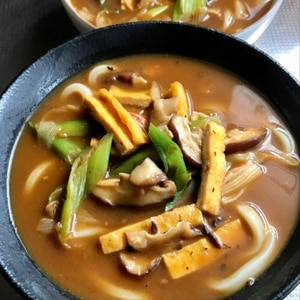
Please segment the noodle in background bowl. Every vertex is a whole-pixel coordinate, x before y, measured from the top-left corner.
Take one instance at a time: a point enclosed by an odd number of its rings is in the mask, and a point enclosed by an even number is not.
[[[265,31],[276,15],[283,1],[284,0],[274,0],[270,8],[267,13],[266,13],[260,18],[252,24],[245,28],[234,34],[234,36],[244,40],[251,44],[255,42],[263,33]],[[81,16],[74,8],[70,0],[61,0],[62,3],[67,13],[71,20],[74,25],[81,33],[96,29],[96,27]]]
[[[33,299],[70,299],[74,297],[64,291],[43,274],[29,256],[20,241],[13,224],[10,207],[9,192],[9,177],[12,155],[16,140],[26,121],[45,97],[62,82],[97,62],[133,54],[150,53],[165,53],[185,56],[199,59],[221,67],[231,72],[249,83],[264,95],[269,100],[271,105],[287,124],[295,139],[296,145],[300,148],[300,84],[278,64],[260,51],[244,42],[216,31],[191,25],[159,22],[151,23],[130,23],[113,26],[86,33],[50,51],[26,70],[7,90],[2,96],[0,102],[1,141],[0,148],[1,157],[0,176],[0,262],[4,271],[18,290],[24,295]],[[283,299],[300,282],[300,220],[282,253],[265,273],[249,288],[244,288],[229,299]],[[193,43],[196,35],[204,42],[199,46]]]

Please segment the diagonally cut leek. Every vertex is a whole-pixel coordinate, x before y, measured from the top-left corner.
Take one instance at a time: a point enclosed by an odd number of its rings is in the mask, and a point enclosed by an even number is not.
[[[150,122],[149,131],[149,137],[156,149],[164,165],[165,172],[169,178],[175,182],[177,189],[177,191],[174,199],[166,205],[166,210],[170,210],[176,203],[187,186],[191,179],[191,175],[188,171],[186,167],[182,152],[180,148],[174,141],[164,134],[161,130],[151,123]]]
[[[60,224],[59,235],[60,242],[64,245],[68,245],[68,240],[74,236],[74,227],[76,223],[76,217],[77,211],[83,199],[95,185],[98,180],[104,176],[107,171],[113,135],[108,132],[98,143],[95,149],[88,149],[86,154],[85,151],[79,156],[75,160],[72,166],[67,186],[67,190],[66,199],[63,206]]]
[[[82,148],[74,142],[66,138],[58,137],[57,136],[59,130],[59,126],[58,126],[53,122],[41,122],[38,124],[34,124],[30,122],[28,124],[30,128],[34,130],[38,136],[39,140],[43,141],[47,146],[55,150],[64,160],[70,164],[72,164],[77,156],[82,152]]]
[[[75,143],[67,139],[63,138],[59,138],[55,137],[52,141],[51,144],[51,148],[55,150],[64,160],[70,164],[72,164],[74,161],[76,159],[83,149]]]
[[[206,0],[177,0],[174,7],[173,14],[173,18],[172,16],[173,21],[180,21],[184,15],[189,15],[194,13],[197,8],[201,7],[206,6]]]
[[[60,228],[58,233],[60,241],[63,245],[67,245],[68,239],[72,238],[75,224],[76,224],[76,213],[81,202],[85,194],[85,187],[87,170],[88,164],[86,159],[82,164],[80,156],[75,159],[75,160],[72,166],[67,186],[67,194],[66,199],[63,206],[60,224]]]
[[[108,167],[111,147],[112,146],[113,134],[111,133],[106,133],[108,134],[104,135],[98,143],[96,147],[96,148],[91,155],[88,160],[88,165],[86,185],[86,192],[89,193],[95,186],[98,180],[104,177]]]
[[[62,137],[83,137],[88,136],[88,135],[90,131],[90,125],[88,121],[84,120],[68,120],[70,121],[65,121],[56,123],[57,128],[58,126],[58,131],[57,136]]]

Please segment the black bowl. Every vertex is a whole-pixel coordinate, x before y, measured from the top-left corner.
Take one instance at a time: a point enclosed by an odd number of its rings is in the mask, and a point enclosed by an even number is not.
[[[9,184],[10,162],[15,143],[25,122],[47,94],[63,81],[96,62],[125,55],[147,53],[168,53],[186,56],[200,59],[222,67],[237,75],[255,87],[268,99],[273,107],[288,125],[296,140],[296,144],[300,149],[300,86],[298,82],[270,57],[244,42],[216,31],[188,25],[171,23],[157,22],[155,23],[136,23],[113,26],[87,33],[76,38],[52,50],[28,68],[7,90],[2,96],[0,103],[1,142],[0,147],[1,164],[0,169],[0,263],[7,276],[24,296],[35,299],[69,299],[73,297],[59,288],[44,275],[30,258],[19,239],[14,227],[10,210],[9,197]],[[300,222],[298,221],[293,234],[281,255],[251,288],[246,288],[233,295],[229,299],[282,299],[292,291],[300,281]]]

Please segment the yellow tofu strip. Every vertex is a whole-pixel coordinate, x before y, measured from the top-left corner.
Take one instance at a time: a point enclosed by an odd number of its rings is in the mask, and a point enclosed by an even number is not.
[[[99,94],[99,98],[91,96],[85,96],[85,102],[87,106],[92,113],[95,119],[101,123],[105,129],[109,132],[113,132],[114,136],[114,141],[118,149],[122,155],[127,154],[135,150],[140,146],[148,142],[148,138],[146,134],[143,130],[133,118],[130,114],[114,96],[105,89],[100,89]]]
[[[205,126],[202,141],[202,161],[203,163],[202,168],[201,181],[196,204],[201,210],[211,215],[216,216],[220,214],[221,202],[223,183],[226,171],[226,161],[224,152],[225,150],[224,139],[226,134],[224,127],[214,122],[210,122]]]
[[[126,105],[133,106],[143,109],[147,108],[153,103],[153,99],[150,95],[150,90],[140,91],[130,91],[123,89],[120,88],[114,85],[112,85],[109,90],[109,92],[115,96],[122,105]]]
[[[217,248],[210,242],[208,238],[201,238],[201,239],[193,243],[182,248],[182,249],[167,253],[162,255],[163,260],[172,279],[178,279],[200,269],[219,259],[226,254],[229,248],[226,247],[222,248]],[[243,228],[239,219],[235,219],[219,228],[215,233],[220,237],[225,245],[231,248],[234,248],[244,243],[247,239],[247,233]]]
[[[183,116],[188,118],[190,117],[190,113],[189,100],[188,100],[186,92],[183,86],[180,82],[179,82],[176,81],[171,84],[171,89],[172,97],[178,97],[178,103],[176,109],[178,115]]]
[[[125,249],[127,245],[125,233],[130,232],[135,232],[143,230],[151,233],[152,223],[154,222],[158,231],[161,232],[166,232],[171,228],[176,226],[178,222],[183,221],[189,222],[193,226],[198,226],[203,224],[203,218],[202,214],[200,210],[196,208],[194,204],[190,204],[192,205],[188,205],[176,208],[171,211],[165,212],[157,216],[151,217],[137,223],[132,224],[118,229],[100,236],[100,243],[102,247],[103,252],[106,254],[118,251]]]

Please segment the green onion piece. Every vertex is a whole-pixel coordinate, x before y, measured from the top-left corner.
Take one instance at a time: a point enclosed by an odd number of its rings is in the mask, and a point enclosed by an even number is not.
[[[188,15],[193,14],[196,9],[200,7],[206,6],[206,0],[176,0],[176,2],[174,6],[172,20],[175,21],[180,21],[184,15]]]
[[[52,141],[51,146],[62,158],[70,164],[72,164],[81,152],[82,148],[80,147],[75,143],[67,139],[61,138],[54,138]]]
[[[28,122],[29,127],[37,133],[38,139],[44,142],[47,147],[51,147],[53,149],[66,161],[70,164],[72,164],[77,156],[80,154],[83,148],[76,143],[66,138],[56,137],[58,130],[58,128],[54,122],[41,122],[36,125],[30,122]]]
[[[55,123],[56,122],[48,121],[44,121],[35,125],[35,128],[37,133],[38,139],[43,141],[47,146],[48,147],[50,147],[54,138],[55,138],[57,134],[59,129]]]
[[[107,171],[113,135],[114,134],[108,133],[100,140],[95,149],[91,148],[87,148],[81,152],[81,155],[76,158],[72,166],[67,185],[66,195],[66,199],[63,206],[61,218],[61,227],[59,231],[59,238],[62,244],[67,245],[69,239],[73,237],[76,220],[76,215],[79,207],[86,194],[89,193],[99,179],[104,176]]]
[[[190,127],[191,129],[196,128],[200,128],[204,129],[208,122],[212,121],[218,124],[221,124],[221,121],[219,117],[217,116],[211,116],[207,115],[209,116],[204,116],[190,122]]]
[[[163,5],[161,6],[157,6],[150,9],[146,12],[144,16],[146,18],[144,19],[154,18],[160,14],[162,13],[170,7],[167,5]]]
[[[113,133],[108,133],[104,135],[98,143],[95,149],[91,155],[88,159],[88,165],[86,185],[86,192],[89,193],[95,186],[98,180],[104,177],[107,171],[109,162],[111,148],[113,137]]]
[[[88,161],[86,160],[82,161],[81,156],[78,156],[75,160],[72,166],[69,178],[67,185],[67,192],[66,199],[63,206],[61,218],[61,227],[58,233],[60,241],[63,245],[67,245],[68,240],[73,236],[74,231],[74,227],[76,223],[76,214],[82,200],[85,194],[86,177],[88,166]]]
[[[188,183],[191,179],[191,175],[188,171],[186,167],[182,152],[180,148],[174,141],[164,134],[161,130],[151,123],[149,127],[149,137],[154,145],[164,165],[165,172],[169,178],[175,182],[177,189],[175,197],[171,202],[166,205],[166,210],[170,210],[176,203],[187,186]]]
[[[121,173],[125,173],[129,174],[137,165],[141,164],[144,160],[144,159],[148,157],[154,161],[156,161],[160,159],[160,158],[155,148],[156,147],[151,146],[137,151],[129,157],[123,162],[119,165],[112,169],[111,173],[110,171],[110,176],[112,177],[116,177]]]
[[[57,136],[62,137],[84,137],[89,135],[90,131],[90,125],[88,121],[84,120],[72,120],[68,121],[65,121],[56,123],[57,128],[58,126],[58,131]]]

